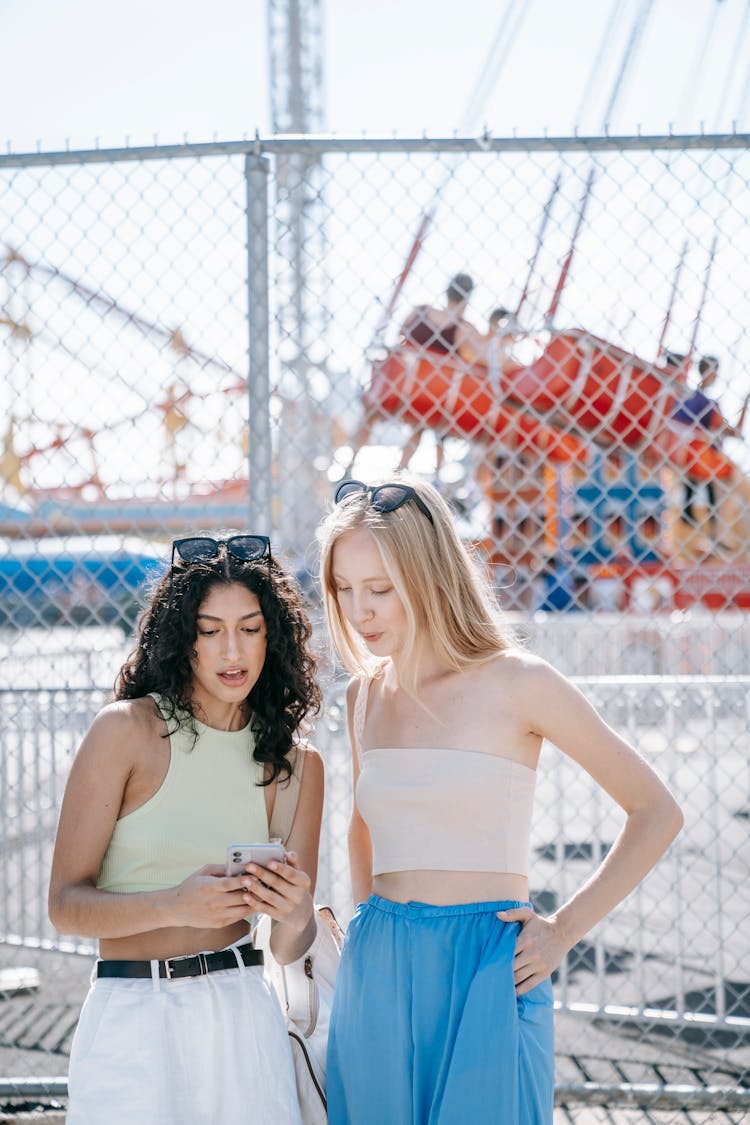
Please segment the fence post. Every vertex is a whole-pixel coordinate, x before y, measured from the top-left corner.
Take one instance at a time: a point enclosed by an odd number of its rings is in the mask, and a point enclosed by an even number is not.
[[[268,260],[269,250],[268,221],[268,180],[270,165],[268,158],[255,154],[247,154],[245,158],[245,180],[246,184],[248,325],[249,338],[248,355],[248,424],[249,430],[248,479],[249,529],[271,535],[272,525],[271,500],[272,477],[271,468],[272,461],[270,415],[270,389]]]

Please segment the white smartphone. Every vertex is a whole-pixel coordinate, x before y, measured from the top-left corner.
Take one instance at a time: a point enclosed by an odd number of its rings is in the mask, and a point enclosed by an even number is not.
[[[266,868],[272,860],[284,863],[285,849],[281,843],[265,843],[243,844],[232,844],[227,847],[226,870],[227,876],[245,874],[245,868],[248,863],[254,863]]]

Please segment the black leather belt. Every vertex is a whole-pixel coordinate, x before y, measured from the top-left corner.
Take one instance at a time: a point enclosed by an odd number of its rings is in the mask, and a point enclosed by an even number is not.
[[[213,953],[203,953],[158,961],[158,974],[160,978],[175,979],[199,976],[213,972],[227,969],[238,968],[237,959],[234,950],[223,950]],[[151,961],[99,960],[96,967],[97,977],[148,978],[152,976]],[[253,948],[250,944],[237,947],[237,953],[245,966],[264,965],[263,951]]]

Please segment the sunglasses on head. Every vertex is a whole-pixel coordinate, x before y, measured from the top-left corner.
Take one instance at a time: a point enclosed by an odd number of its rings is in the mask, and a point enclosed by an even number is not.
[[[267,556],[270,566],[272,559],[271,555],[270,540],[266,535],[237,534],[226,539],[216,539],[209,537],[197,536],[173,540],[171,566],[174,567],[176,553],[183,562],[190,564],[209,561],[217,557],[222,544],[226,547],[227,553],[240,560],[250,562]]]
[[[374,487],[355,480],[345,480],[338,485],[335,492],[334,500],[337,505],[349,496],[363,493],[369,495],[372,508],[381,513],[387,513],[395,511],[408,502],[413,501],[421,512],[429,521],[434,526],[433,516],[413,487],[399,483],[388,483]]]

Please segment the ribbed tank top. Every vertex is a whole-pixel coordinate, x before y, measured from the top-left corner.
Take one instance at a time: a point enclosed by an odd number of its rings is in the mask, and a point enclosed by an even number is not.
[[[356,792],[357,807],[368,828],[373,848],[373,875],[406,870],[436,870],[528,874],[530,838],[536,771],[514,760],[488,753],[443,747],[427,748],[378,748],[362,751],[361,741],[370,681],[362,681],[355,704],[353,729],[360,770]]]
[[[220,731],[195,720],[197,740],[190,729],[181,727],[170,736],[170,761],[166,776],[158,791],[142,806],[118,820],[100,868],[96,886],[103,890],[126,893],[160,890],[175,886],[206,863],[224,865],[228,844],[268,841],[268,827],[264,791],[257,783],[263,780],[263,765],[253,759],[254,739],[249,726],[237,731]],[[167,718],[160,696],[152,693],[162,715]]]

